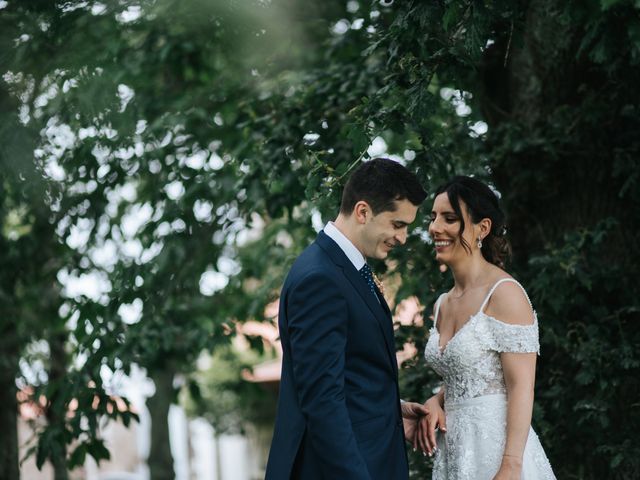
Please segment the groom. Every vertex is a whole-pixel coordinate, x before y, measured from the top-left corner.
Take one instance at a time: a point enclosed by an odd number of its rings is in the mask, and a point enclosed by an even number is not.
[[[400,404],[391,313],[366,263],[367,258],[384,259],[392,249],[405,243],[408,229],[426,195],[415,176],[398,163],[387,159],[375,159],[361,164],[353,173],[344,188],[339,215],[335,221],[327,224],[314,243],[301,254],[292,266],[281,293],[279,312],[279,328],[283,351],[283,361],[277,417],[266,473],[266,480],[300,479],[305,480],[400,480],[409,478],[404,438],[412,438],[417,419],[428,412],[421,404],[407,402]]]

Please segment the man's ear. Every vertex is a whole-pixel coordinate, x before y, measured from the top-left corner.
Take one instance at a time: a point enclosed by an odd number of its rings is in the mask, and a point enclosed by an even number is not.
[[[365,224],[368,218],[371,218],[373,215],[371,208],[367,202],[361,200],[356,203],[354,207],[353,214],[355,219],[357,223],[361,224]]]

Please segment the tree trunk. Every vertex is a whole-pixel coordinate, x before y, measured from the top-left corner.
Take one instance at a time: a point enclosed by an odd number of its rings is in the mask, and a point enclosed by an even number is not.
[[[150,413],[151,421],[151,444],[148,462],[151,480],[174,480],[175,476],[174,468],[174,464],[171,452],[168,419],[169,410],[172,403],[173,393],[173,384],[174,372],[168,368],[151,374],[151,377],[155,384],[156,391],[154,395],[148,399],[147,404]]]
[[[566,21],[563,3],[556,0],[533,0],[528,3],[524,28],[519,41],[510,45],[496,44],[485,55],[482,74],[485,83],[481,97],[482,106],[493,132],[488,149],[495,151],[505,151],[505,146],[511,146],[502,157],[495,157],[491,165],[492,175],[507,207],[509,236],[514,246],[514,262],[523,269],[529,259],[522,252],[537,252],[562,239],[566,233],[585,227],[592,227],[605,217],[612,216],[625,207],[618,196],[625,178],[614,178],[609,160],[616,146],[616,124],[607,118],[592,119],[588,116],[566,113],[580,111],[582,103],[601,101],[590,93],[601,91],[604,85],[602,78],[585,67],[578,53],[581,26]],[[612,244],[621,244],[621,236],[611,236],[609,253],[617,253]],[[619,111],[618,107],[611,105],[611,112]],[[593,104],[589,115],[596,115]],[[492,88],[492,84],[501,85],[500,89]],[[516,142],[522,146],[513,149]]]
[[[67,355],[65,349],[65,344],[66,336],[62,333],[55,333],[51,338],[49,342],[50,352],[50,359],[49,382],[52,384],[60,384],[65,382],[67,363]],[[67,403],[62,394],[52,394],[48,400],[47,419],[49,426],[58,432],[65,432],[65,417],[67,413]],[[68,473],[66,464],[67,452],[66,442],[62,433],[56,437],[56,452],[50,459],[54,469],[54,480],[68,480]],[[55,392],[59,392],[64,389],[58,388]]]
[[[8,480],[19,480],[19,459],[17,422],[18,416],[18,408],[16,395],[17,391],[15,381],[16,372],[18,368],[18,358],[17,351],[15,325],[10,324],[2,330],[0,337],[0,404],[2,408],[0,412],[0,478]]]

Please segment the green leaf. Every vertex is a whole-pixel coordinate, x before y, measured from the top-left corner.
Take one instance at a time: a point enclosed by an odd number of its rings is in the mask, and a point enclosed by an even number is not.
[[[86,444],[79,444],[75,449],[71,455],[68,461],[68,466],[70,470],[78,466],[84,465],[85,459],[87,452],[87,448]]]
[[[458,23],[460,19],[460,16],[463,10],[462,9],[463,5],[459,1],[454,1],[449,4],[444,13],[442,20],[443,27],[445,31],[449,31],[450,27]]]
[[[347,130],[347,137],[351,143],[352,149],[354,155],[358,156],[363,153],[370,143],[370,139],[364,129],[360,125],[354,124],[350,124]]]
[[[101,440],[95,440],[87,445],[87,453],[90,454],[98,464],[100,460],[107,460],[110,458],[110,454],[107,448],[106,448]]]
[[[600,0],[601,9],[604,11],[608,10],[620,4],[627,3],[627,0]]]

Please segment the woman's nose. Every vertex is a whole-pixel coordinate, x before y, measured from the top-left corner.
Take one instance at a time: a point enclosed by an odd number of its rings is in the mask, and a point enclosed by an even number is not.
[[[441,231],[441,223],[437,217],[432,220],[431,221],[428,228],[428,233],[432,236],[434,236],[432,235]]]

